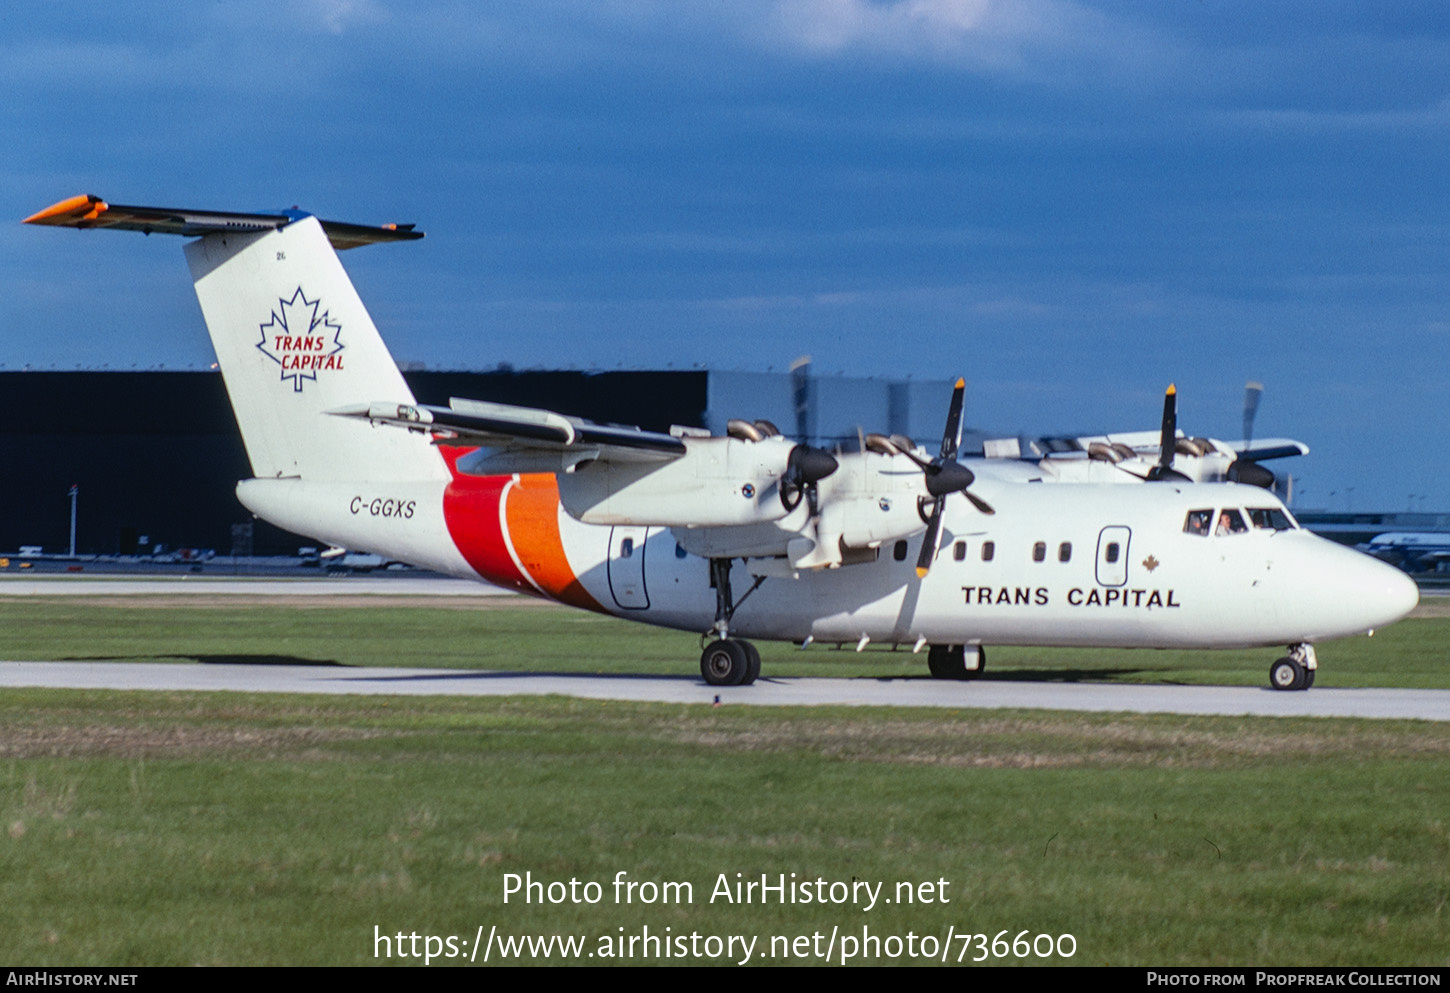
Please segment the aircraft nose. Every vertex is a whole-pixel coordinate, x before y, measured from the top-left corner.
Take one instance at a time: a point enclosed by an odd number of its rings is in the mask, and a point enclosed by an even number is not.
[[[1409,576],[1399,569],[1377,560],[1374,564],[1380,567],[1367,578],[1366,605],[1374,611],[1382,612],[1384,619],[1379,624],[1392,623],[1406,616],[1417,606],[1419,598],[1418,586]]]
[[[1406,616],[1418,604],[1418,589],[1415,583],[1399,569],[1358,551],[1320,539],[1316,544],[1318,554],[1305,561],[1311,569],[1301,577],[1304,591],[1313,590],[1321,638],[1347,636],[1386,626]]]
[[[1354,609],[1345,613],[1352,614],[1358,622],[1357,628],[1366,630],[1388,625],[1406,616],[1419,602],[1418,588],[1414,581],[1400,569],[1351,549],[1343,549],[1347,556],[1352,556],[1352,563],[1346,562],[1345,576],[1352,576]]]

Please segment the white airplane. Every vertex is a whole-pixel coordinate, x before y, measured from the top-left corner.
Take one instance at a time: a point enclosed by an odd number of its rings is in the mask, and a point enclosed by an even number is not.
[[[1051,437],[1035,439],[1003,438],[984,441],[985,457],[1017,460],[1026,464],[1018,467],[1018,476],[1026,481],[1128,483],[1170,479],[1199,482],[1238,482],[1275,490],[1281,483],[1261,462],[1309,453],[1309,447],[1302,442],[1283,438],[1253,440],[1253,424],[1264,386],[1256,381],[1246,384],[1244,419],[1244,440],[1229,442],[1207,437],[1190,437],[1177,430],[1176,391],[1171,384],[1165,397],[1161,432],[1135,431],[1099,435]]]
[[[786,439],[769,423],[734,421],[723,438],[685,427],[662,433],[595,424],[551,411],[456,398],[446,407],[417,404],[333,250],[422,236],[410,227],[343,225],[303,213],[245,214],[121,206],[83,195],[38,212],[28,223],[190,235],[185,254],[255,476],[237,484],[238,499],[255,515],[300,535],[629,619],[702,634],[701,676],[712,685],[747,684],[759,675],[761,657],[748,638],[923,649],[933,676],[962,679],[983,672],[986,645],[1206,648],[1288,647],[1271,668],[1271,687],[1307,689],[1317,672],[1314,642],[1373,630],[1401,618],[1418,603],[1416,585],[1391,566],[1303,531],[1278,499],[1258,486],[1184,481],[1167,468],[1146,485],[1024,483],[994,460],[957,461],[964,382],[952,394],[941,450],[933,457],[902,436],[869,435],[858,453],[834,454]]]
[[[1435,572],[1443,564],[1450,561],[1450,534],[1443,532],[1388,532],[1374,536],[1369,542],[1355,546],[1360,550],[1378,559],[1396,566],[1406,572]]]

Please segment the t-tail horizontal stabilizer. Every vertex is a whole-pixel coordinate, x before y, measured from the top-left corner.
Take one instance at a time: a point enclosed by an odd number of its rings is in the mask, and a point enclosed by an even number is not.
[[[33,224],[176,234],[195,237],[184,246],[195,289],[255,476],[259,479],[300,479],[312,482],[379,482],[449,478],[447,466],[428,440],[402,432],[375,432],[326,412],[358,403],[377,402],[411,406],[415,400],[340,262],[336,249],[383,241],[414,240],[423,236],[409,226],[374,227],[325,221],[300,210],[252,214],[109,204],[94,196],[76,196],[27,218]]]
[[[93,195],[80,195],[59,202],[25,219],[24,223],[80,228],[107,228],[198,237],[213,232],[251,232],[280,229],[311,214],[295,208],[272,213],[246,213],[110,204]],[[334,250],[342,250],[380,242],[416,240],[425,236],[411,224],[372,226],[318,219]]]

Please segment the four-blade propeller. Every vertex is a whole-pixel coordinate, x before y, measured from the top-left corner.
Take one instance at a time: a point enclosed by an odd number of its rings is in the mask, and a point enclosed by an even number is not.
[[[1230,481],[1272,489],[1277,481],[1273,473],[1259,464],[1258,459],[1276,457],[1286,453],[1280,448],[1271,448],[1256,454],[1252,449],[1253,426],[1263,388],[1262,384],[1250,381],[1246,386],[1244,412],[1244,427],[1245,441],[1242,452],[1228,467],[1224,475]],[[1175,450],[1201,456],[1205,447],[1212,449],[1212,444],[1204,439],[1178,439],[1177,434],[1176,387],[1171,383],[1165,394],[1162,428],[1159,445],[1159,461],[1139,477],[1149,481],[1174,481],[1193,482],[1191,477],[1173,467]],[[1135,475],[1139,473],[1124,466],[1119,466]]]
[[[927,526],[917,563],[917,576],[925,578],[939,550],[943,509],[948,495],[960,492],[981,512],[990,515],[996,511],[984,501],[968,491],[975,478],[970,470],[955,460],[960,445],[965,382],[960,377],[955,385],[944,432],[940,454],[929,462],[921,458],[908,448],[897,449],[923,470],[929,497],[919,501],[918,507]],[[932,506],[929,515],[925,512],[928,502]]]

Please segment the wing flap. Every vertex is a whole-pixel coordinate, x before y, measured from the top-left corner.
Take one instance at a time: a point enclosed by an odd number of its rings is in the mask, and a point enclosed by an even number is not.
[[[686,454],[685,442],[674,436],[625,426],[601,425],[546,410],[451,397],[449,407],[372,403],[333,410],[328,413],[435,435],[439,444],[506,449],[510,456],[526,462],[539,456],[556,458],[584,453],[590,458],[618,462],[643,462],[668,461]]]

